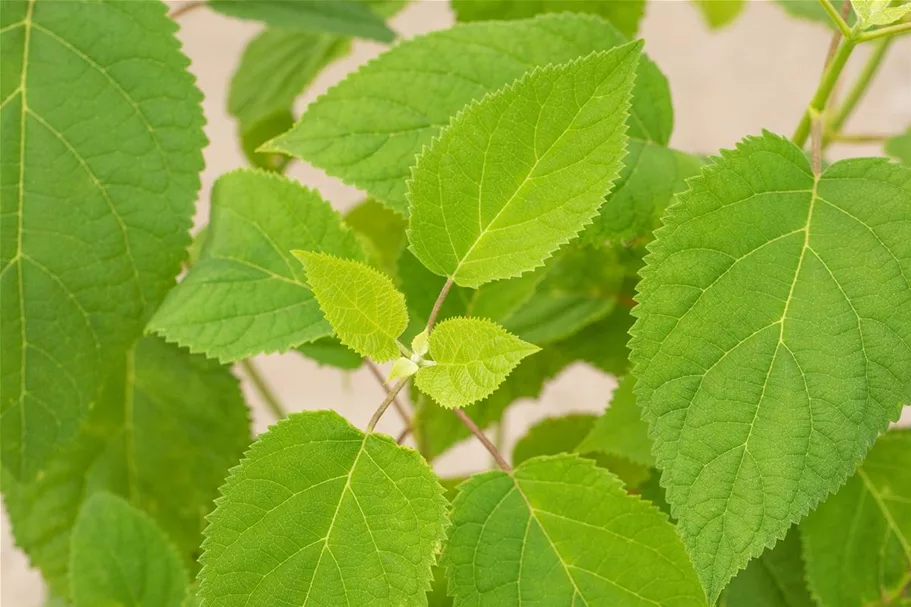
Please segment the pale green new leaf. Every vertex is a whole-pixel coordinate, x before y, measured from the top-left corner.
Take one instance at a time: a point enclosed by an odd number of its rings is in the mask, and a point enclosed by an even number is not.
[[[549,14],[526,20],[462,24],[403,42],[358,69],[309,106],[295,128],[263,147],[267,150],[295,155],[363,190],[403,215],[408,213],[405,185],[415,158],[465,105],[510,83],[536,67],[563,62],[601,50],[611,49],[627,41],[610,23],[588,14]],[[653,63],[643,58],[638,67],[629,124],[629,134],[666,145],[672,126],[668,83]]]
[[[415,377],[417,387],[441,405],[448,408],[464,407],[491,395],[519,363],[523,359],[539,351],[537,346],[523,341],[511,334],[502,327],[488,320],[469,318],[454,318],[439,323],[430,333],[430,356],[436,364],[419,369]]]
[[[633,37],[637,32],[639,23],[645,12],[645,0],[576,0],[569,2],[562,0],[452,0],[451,4],[457,20],[461,22],[522,19],[532,17],[539,14],[569,11],[575,12],[596,14],[610,22],[627,37]]]
[[[324,314],[341,342],[363,356],[369,357],[378,362],[385,362],[401,355],[397,339],[408,325],[408,315],[404,297],[396,288],[387,276],[361,262],[341,259],[328,254],[299,251],[293,251],[295,255],[305,267],[307,280]]]
[[[911,12],[911,4],[900,4],[894,7],[892,0],[850,0],[857,17],[860,28],[864,29],[874,26],[885,26],[895,22]]]
[[[719,29],[731,23],[736,19],[746,6],[745,0],[694,0],[708,25],[713,29]]]
[[[591,431],[577,446],[575,450],[580,453],[600,453],[627,458],[631,461],[647,467],[654,467],[655,461],[651,451],[651,441],[648,436],[648,425],[641,419],[634,392],[635,379],[629,375],[620,382],[613,395],[609,408],[597,421]]]
[[[809,593],[805,576],[805,568],[801,546],[800,535],[797,528],[792,528],[784,539],[755,559],[730,582],[720,603],[720,607],[817,607]]]
[[[617,477],[586,459],[566,454],[528,460],[511,472],[495,471],[477,475],[461,488],[452,508],[452,528],[442,561],[449,577],[449,591],[456,607],[471,605],[587,605],[591,607],[640,607],[647,604],[668,607],[706,606],[705,597],[681,542],[665,515],[640,498],[628,495]]]
[[[848,483],[810,515],[800,526],[805,548],[808,582],[819,603],[828,607],[864,607],[868,605],[888,604],[911,583],[911,429],[889,431],[879,439],[863,463]]]
[[[169,295],[150,322],[148,329],[195,352],[201,352],[225,362],[238,360],[258,353],[282,351],[333,333],[305,280],[304,269],[291,253],[292,249],[326,252],[343,258],[364,259],[355,235],[343,223],[339,215],[317,193],[283,177],[257,170],[239,170],[222,175],[214,186],[212,212],[207,241],[197,264]]]
[[[895,158],[905,166],[911,167],[911,126],[903,134],[892,137],[887,140],[885,146],[885,150],[887,154]]]
[[[568,63],[538,69],[462,111],[418,159],[407,188],[411,207],[409,238],[414,255],[433,272],[453,278],[456,284],[473,288],[490,281],[518,276],[541,265],[557,248],[577,235],[595,216],[620,168],[625,151],[629,98],[642,43],[632,43],[609,51],[596,53]]]
[[[641,276],[632,345],[637,399],[648,422],[667,497],[710,600],[714,601],[732,576],[845,481],[911,393],[911,170],[881,159],[853,159],[832,164],[816,179],[802,150],[785,139],[768,133],[746,140],[714,161],[667,212]]]
[[[143,325],[171,286],[186,252],[206,140],[202,131],[201,96],[186,69],[188,62],[173,34],[177,28],[161,2],[4,0],[0,20],[2,68],[0,75],[0,130],[2,238],[0,242],[0,342],[3,354],[0,364],[0,459],[19,478],[31,479],[75,433],[96,398],[107,370],[141,334]]]
[[[250,440],[248,412],[236,380],[228,369],[198,355],[191,355],[157,338],[142,338],[128,359],[113,367],[105,391],[76,440],[52,460],[40,478],[24,485],[5,472],[1,478],[4,501],[17,545],[24,550],[55,593],[69,596],[68,572],[71,531],[84,500],[100,490],[129,498],[134,505],[150,515],[176,545],[185,565],[194,572],[206,516],[212,508],[217,491],[230,467],[236,464]]]
[[[362,433],[332,411],[297,413],[279,422],[257,441],[228,479],[206,532],[199,592],[204,604],[210,607],[295,605],[426,606],[425,592],[430,588],[431,568],[445,536],[447,502],[435,475],[418,453],[382,435]]]
[[[229,16],[262,22],[272,27],[313,32],[323,32],[372,39],[384,42],[389,42],[395,39],[395,33],[386,26],[381,17],[372,10],[368,3],[350,0],[313,0],[299,1],[273,0],[208,0],[208,5],[215,10]]]
[[[73,607],[121,606],[126,607],[182,607],[188,592],[189,580],[176,552],[160,528],[146,515],[121,498],[106,492],[99,492],[88,499],[82,508],[73,531],[71,554],[71,578]]]

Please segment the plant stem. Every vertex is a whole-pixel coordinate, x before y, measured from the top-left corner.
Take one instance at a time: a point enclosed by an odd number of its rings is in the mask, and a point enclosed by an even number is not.
[[[251,359],[244,359],[240,361],[240,365],[261,397],[276,419],[282,419],[287,416],[287,412],[275,395]]]
[[[802,148],[810,133],[812,112],[822,114],[830,95],[856,44],[852,39],[846,38],[839,46],[831,62],[825,70],[819,85],[792,138],[793,142]]]
[[[818,178],[822,171],[822,136],[823,122],[822,115],[817,112],[813,112],[811,119],[811,163],[813,174]]]
[[[372,433],[376,425],[386,410],[392,402],[396,400],[396,396],[404,387],[408,382],[410,378],[403,378],[396,383],[388,392],[386,397],[377,409],[370,420],[367,427],[367,433]]]
[[[857,42],[865,42],[885,37],[889,37],[911,32],[911,22],[905,22],[894,25],[877,29],[860,34],[856,37]]]
[[[830,0],[818,0],[837,27],[841,34],[847,38],[851,37],[851,30],[844,18],[835,8]]]
[[[449,291],[453,284],[453,278],[448,278],[435,302],[431,312],[425,329],[428,334],[433,327],[435,323],[440,310],[447,296]]]
[[[823,147],[827,146],[833,135],[840,132],[844,124],[866,92],[871,81],[880,67],[892,41],[892,38],[883,38],[877,42],[871,55],[841,106],[827,126],[826,132],[823,142]]]
[[[831,133],[830,136],[833,141],[852,144],[881,143],[887,140],[890,136],[879,134],[854,134]]]
[[[411,421],[411,417],[407,410],[398,398],[396,397],[392,399],[392,403],[406,425],[406,429],[410,428]],[[383,377],[382,373],[375,363],[371,360],[365,359],[369,369],[373,375],[388,394],[389,390]]]
[[[512,469],[499,452],[497,448],[486,436],[474,422],[463,410],[457,408],[452,411],[466,426],[471,432],[484,446],[501,469],[511,473]]]
[[[193,0],[177,8],[170,12],[168,16],[172,19],[176,19],[187,13],[192,11],[206,4],[206,2],[199,0]]]

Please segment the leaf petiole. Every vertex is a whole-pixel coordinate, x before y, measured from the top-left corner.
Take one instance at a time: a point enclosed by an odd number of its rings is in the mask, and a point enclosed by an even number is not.
[[[819,85],[809,105],[792,137],[792,141],[801,148],[805,144],[810,133],[812,113],[816,112],[821,114],[825,109],[826,104],[851,54],[856,46],[856,42],[847,36],[836,51],[834,56],[824,72]]]
[[[819,0],[820,3],[839,30],[846,39],[850,39],[852,35],[852,31],[850,27],[842,16],[832,3],[831,0]]]

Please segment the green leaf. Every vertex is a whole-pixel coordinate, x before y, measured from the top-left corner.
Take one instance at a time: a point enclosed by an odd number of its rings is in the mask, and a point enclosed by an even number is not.
[[[545,601],[549,605],[580,605],[617,607],[649,605],[706,606],[703,592],[678,536],[663,514],[646,502],[627,494],[619,480],[611,473],[595,466],[594,462],[570,454],[530,459],[508,474],[499,470],[478,475],[462,487],[453,504],[451,536],[443,557],[456,605],[519,605]]]
[[[201,96],[185,68],[189,64],[173,34],[177,28],[160,2],[72,1],[4,1],[0,27],[0,45],[3,54],[0,93],[0,148],[3,227],[0,251],[1,348],[0,460],[15,476],[30,480],[75,433],[97,397],[105,371],[141,334],[143,325],[172,285],[186,252],[206,140],[202,131]]]
[[[565,340],[548,346],[547,350],[558,350],[566,359],[582,361],[605,373],[617,376],[624,376],[628,371],[629,365],[628,332],[633,323],[629,308],[625,303],[618,306],[604,319],[590,325],[583,331]]]
[[[260,353],[283,351],[333,333],[305,280],[303,268],[291,253],[292,248],[319,251],[351,259],[363,259],[356,236],[343,224],[340,217],[317,193],[283,177],[256,170],[237,170],[221,176],[215,184],[208,240],[198,263],[169,295],[150,322],[148,329],[195,352],[201,352],[227,363]]]
[[[363,358],[341,343],[336,336],[322,337],[315,341],[300,345],[295,348],[300,354],[315,361],[321,365],[326,365],[344,370],[353,370],[359,368],[363,362]]]
[[[569,3],[562,0],[452,0],[451,5],[456,14],[456,19],[461,22],[522,19],[545,13],[551,13],[567,11],[596,14],[608,20],[627,37],[633,37],[637,32],[639,23],[645,12],[645,0],[577,0]]]
[[[785,538],[773,548],[768,549],[750,563],[747,568],[731,581],[722,600],[721,607],[817,607],[808,591],[805,576],[805,569],[799,533],[796,528],[792,528]]]
[[[635,379],[630,375],[621,381],[614,393],[609,407],[593,426],[591,430],[577,446],[575,450],[580,453],[601,453],[609,455],[623,457],[638,464],[648,467],[654,466],[655,462],[651,452],[651,441],[648,436],[648,425],[641,419],[634,392]]]
[[[236,464],[250,440],[248,413],[236,380],[228,369],[202,357],[190,354],[156,338],[144,338],[126,361],[114,366],[105,391],[76,440],[51,461],[41,477],[28,484],[18,483],[8,472],[2,475],[2,491],[16,542],[40,570],[54,593],[69,596],[70,535],[82,503],[96,492],[105,491],[121,495],[152,517],[177,547],[186,567],[195,572],[205,514],[212,509],[215,496],[229,468]]]
[[[886,153],[894,158],[907,167],[911,167],[911,126],[903,134],[892,137],[887,140],[885,146]]]
[[[435,364],[421,368],[414,378],[417,387],[444,407],[450,408],[463,407],[476,402],[492,394],[503,382],[521,360],[541,350],[537,346],[520,340],[500,326],[488,320],[467,318],[453,318],[440,323],[430,332],[430,354]]]
[[[328,254],[299,251],[293,251],[305,268],[308,282],[324,314],[342,343],[361,355],[382,362],[398,357],[400,350],[397,339],[408,325],[408,315],[404,296],[396,290],[391,280],[383,274],[361,262],[341,259]]]
[[[746,4],[744,0],[694,0],[708,25],[713,29],[719,29],[733,22],[745,8]]]
[[[723,152],[668,210],[641,275],[632,344],[637,399],[648,422],[667,497],[711,602],[734,574],[846,480],[888,422],[897,418],[901,404],[911,398],[911,171],[881,159],[856,159],[834,163],[817,179],[801,149],[785,139],[769,134],[744,140],[736,150]]]
[[[181,607],[188,591],[189,580],[176,552],[164,534],[147,515],[135,509],[126,500],[101,491],[88,499],[82,508],[73,532],[71,554],[72,597],[74,607],[97,607],[103,605]]]
[[[432,567],[445,535],[447,501],[433,472],[415,451],[397,445],[390,437],[362,433],[332,411],[297,413],[276,424],[256,442],[228,479],[206,532],[199,594],[207,606],[338,605],[421,605],[430,586]]]
[[[367,199],[350,210],[345,216],[345,223],[361,237],[370,243],[364,246],[368,253],[368,257],[373,265],[395,279],[397,275],[397,264],[407,241],[405,230],[408,223],[400,216],[374,199]]]
[[[600,466],[609,470],[618,476],[627,487],[636,487],[650,476],[649,466],[636,464],[626,458],[607,455],[582,449],[580,443],[592,430],[597,420],[596,416],[587,414],[571,414],[561,417],[547,418],[532,426],[525,435],[514,446],[512,456],[512,465],[518,465],[531,458],[543,455],[556,455],[575,452],[594,460]]]
[[[409,213],[404,189],[415,158],[465,105],[507,85],[534,68],[567,61],[597,51],[613,48],[627,41],[611,24],[588,14],[552,14],[515,22],[487,22],[464,24],[402,42],[354,72],[309,106],[293,130],[267,144],[263,149],[294,155],[365,191],[401,214]],[[654,64],[643,58],[638,67],[629,127],[629,135],[667,143],[672,124],[668,84]]]
[[[597,53],[565,64],[541,68],[462,111],[418,159],[407,191],[412,205],[408,236],[413,253],[433,272],[452,277],[457,285],[476,287],[493,280],[514,277],[541,265],[558,247],[573,238],[594,217],[618,172],[624,155],[628,103],[641,43],[632,43],[610,51]]]
[[[242,150],[249,163],[256,168],[282,173],[292,159],[279,154],[261,153],[257,151],[263,142],[285,131],[293,125],[294,119],[289,111],[280,111],[248,126],[241,125],[240,137]]]
[[[858,22],[861,29],[866,29],[872,26],[884,26],[892,24],[911,12],[911,4],[901,4],[896,6],[892,6],[892,0],[851,0],[851,3],[857,16]]]
[[[805,548],[808,582],[819,604],[829,607],[859,607],[876,604],[889,604],[911,581],[911,429],[889,431],[880,438],[854,476],[833,496],[812,513],[800,527]]]
[[[381,17],[374,12],[366,2],[343,0],[308,0],[304,2],[289,2],[282,0],[208,0],[208,5],[215,10],[232,17],[263,22],[269,26],[295,30],[332,33],[389,42],[395,39],[395,33],[386,26]]]

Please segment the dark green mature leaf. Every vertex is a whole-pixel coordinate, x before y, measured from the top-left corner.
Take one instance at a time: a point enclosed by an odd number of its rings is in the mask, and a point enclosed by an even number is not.
[[[648,425],[641,419],[634,392],[635,379],[630,375],[623,379],[615,391],[609,407],[593,426],[590,432],[577,444],[576,451],[580,453],[599,453],[622,457],[646,467],[653,467],[655,462],[651,452],[651,441],[648,436]]]
[[[911,167],[911,126],[901,135],[889,138],[886,142],[885,147],[886,153],[894,158],[907,167]]]
[[[633,37],[637,32],[639,23],[644,14],[645,8],[645,0],[576,0],[569,2],[562,0],[452,0],[451,4],[459,22],[522,19],[532,17],[539,14],[567,11],[596,14],[608,20],[627,37]]]
[[[83,506],[73,531],[71,555],[71,582],[74,607],[95,607],[113,605],[125,607],[182,607],[187,596],[189,580],[176,551],[160,528],[144,513],[134,508],[125,500],[109,493],[99,492],[88,499]]]
[[[402,217],[374,199],[367,199],[349,211],[345,216],[345,223],[360,236],[363,247],[367,253],[368,260],[376,267],[395,279],[397,278],[397,264],[407,242],[405,231],[407,223]]]
[[[259,353],[282,351],[333,333],[305,280],[304,269],[291,253],[292,249],[326,252],[343,258],[364,259],[355,235],[343,223],[339,215],[316,192],[280,176],[256,170],[239,170],[222,175],[214,186],[212,211],[208,239],[197,264],[170,294],[149,323],[149,329],[195,352],[201,352],[225,362],[233,361]]]
[[[477,475],[460,489],[451,509],[453,525],[443,559],[456,605],[588,605],[592,607],[614,607],[660,605],[669,607],[706,606],[705,597],[679,538],[663,513],[637,497],[628,495],[617,477],[586,459],[565,455],[529,459],[509,474],[500,470]]]
[[[800,526],[805,548],[808,582],[819,603],[828,607],[862,607],[875,604],[890,604],[911,582],[911,429],[889,431],[881,437],[848,483],[810,515]]]
[[[766,550],[733,579],[727,589],[721,603],[721,607],[817,607],[808,591],[805,575],[805,567],[801,548],[800,535],[797,528],[792,528],[785,538],[774,547]]]
[[[718,29],[728,25],[736,19],[746,6],[745,0],[694,0],[708,25],[713,29]]]
[[[191,355],[154,337],[141,340],[129,360],[115,367],[104,394],[75,441],[53,460],[39,479],[24,485],[5,472],[1,484],[15,540],[39,569],[55,593],[69,595],[68,571],[71,531],[84,500],[100,490],[120,494],[151,516],[177,546],[186,566],[195,570],[204,519],[229,468],[236,464],[249,440],[249,419],[237,382],[228,369],[197,355]]]
[[[361,433],[333,411],[297,413],[275,425],[254,444],[243,461],[228,478],[206,531],[199,594],[207,606],[339,605],[421,605],[430,586],[431,569],[446,533],[446,500],[434,473],[414,450],[399,446],[387,436]]]
[[[911,394],[911,170],[880,159],[857,159],[833,163],[816,179],[801,149],[784,139],[768,133],[742,142],[736,150],[724,152],[669,209],[642,273],[632,343],[637,398],[648,420],[666,495],[711,601],[715,599],[732,576],[844,481]]]
[[[263,22],[270,26],[312,32],[323,32],[372,39],[387,42],[394,40],[396,34],[386,26],[381,17],[372,10],[368,3],[348,0],[308,0],[301,2],[290,2],[283,0],[207,0],[210,7],[226,15],[238,18]]]
[[[199,93],[185,68],[188,64],[173,34],[177,29],[161,2],[71,1],[4,1],[0,24],[0,45],[3,57],[0,90],[2,225],[0,253],[0,340],[2,344],[0,422],[2,465],[20,478],[31,479],[63,444],[73,438],[99,391],[105,370],[140,336],[143,325],[169,289],[186,253],[205,141]]]
[[[295,155],[362,189],[403,215],[409,212],[404,187],[415,158],[466,104],[504,86],[536,67],[563,62],[597,51],[613,48],[626,42],[624,36],[608,23],[591,15],[553,14],[520,21],[464,24],[405,41],[360,68],[309,106],[296,127],[263,147],[267,150]],[[638,67],[628,132],[635,138],[646,132],[666,143],[672,120],[667,82],[652,62],[644,58]]]

